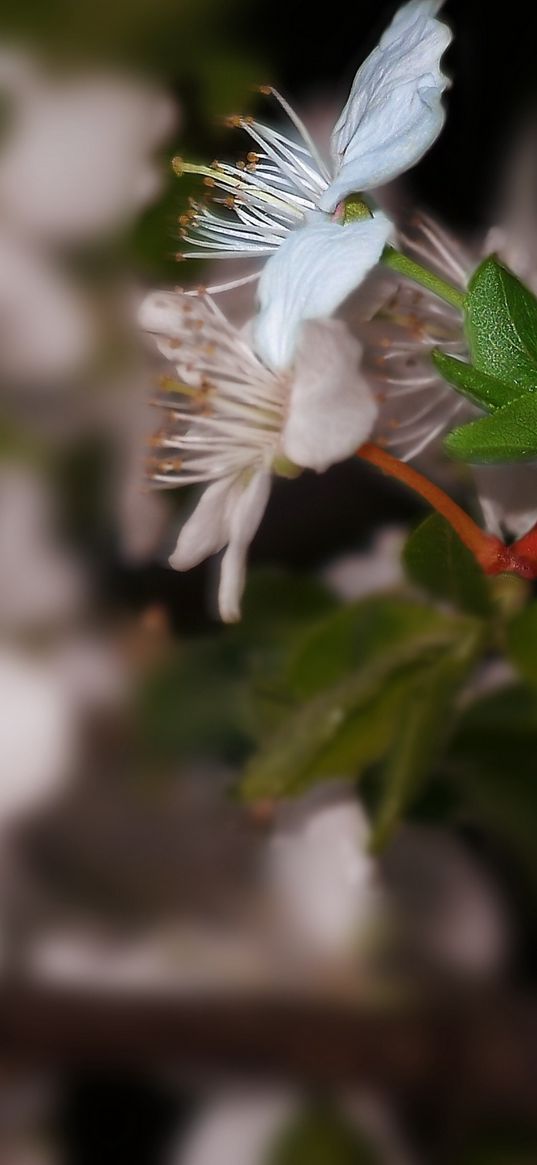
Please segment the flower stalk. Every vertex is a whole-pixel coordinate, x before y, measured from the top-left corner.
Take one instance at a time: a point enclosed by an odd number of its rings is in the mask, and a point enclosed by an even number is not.
[[[472,553],[485,574],[493,576],[502,573],[512,573],[527,579],[537,578],[537,529],[510,547],[506,546],[501,539],[482,530],[445,492],[416,470],[376,444],[366,443],[356,451],[359,457],[380,469],[384,473],[398,480],[418,494],[448,521],[461,540]]]
[[[391,269],[404,276],[428,290],[463,313],[465,302],[465,294],[457,288],[395,248],[389,246],[383,251],[382,262]]]

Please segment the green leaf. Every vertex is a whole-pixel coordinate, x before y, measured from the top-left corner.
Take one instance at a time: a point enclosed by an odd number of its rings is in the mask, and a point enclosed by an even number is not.
[[[458,792],[463,806],[460,817],[486,830],[504,844],[529,879],[534,891],[537,886],[537,784],[533,759],[537,754],[537,692],[523,685],[511,685],[481,699],[468,708],[462,716],[440,770]]]
[[[524,678],[531,684],[537,684],[537,605],[535,601],[523,609],[510,623],[507,634],[507,643],[509,656]]]
[[[379,1154],[370,1143],[368,1138],[346,1120],[340,1113],[325,1105],[318,1105],[304,1111],[278,1138],[264,1165],[381,1165]]]
[[[500,264],[495,256],[490,256],[480,266],[471,279],[465,301],[467,333],[472,361],[477,369],[524,392],[537,390],[537,299],[513,274]]]
[[[479,636],[474,629],[453,649],[417,674],[407,694],[398,730],[394,735],[381,778],[384,791],[376,817],[373,839],[373,847],[378,850],[385,844],[408,806],[415,798],[423,782],[430,774],[450,735],[456,716],[456,699],[462,684],[476,661],[481,644]]]
[[[419,641],[423,634],[436,632],[444,618],[436,611],[414,600],[396,596],[376,595],[339,608],[318,622],[296,641],[282,679],[286,689],[296,698],[302,699],[310,697],[372,661],[381,653],[413,640]]]
[[[437,349],[431,354],[434,364],[444,379],[475,404],[490,411],[503,406],[521,394],[512,386],[498,379],[466,362],[443,353]]]
[[[316,622],[334,608],[335,600],[321,585],[303,575],[269,570],[253,572],[248,586],[243,621],[231,627],[218,629],[213,636],[196,637],[179,643],[174,651],[146,676],[138,694],[135,719],[139,752],[174,765],[186,757],[213,756],[235,763],[244,759],[258,733],[252,710],[251,688],[259,679],[280,671],[295,640],[304,634],[304,627]],[[289,709],[290,700],[286,696],[285,711]]]
[[[449,601],[457,608],[485,618],[492,613],[492,604],[486,578],[472,555],[446,520],[437,514],[432,514],[410,535],[403,552],[403,560],[410,578],[436,598]]]
[[[512,461],[519,461],[537,457],[537,396],[528,394],[499,409],[491,416],[482,418],[453,430],[446,438],[444,444],[447,452],[455,458],[472,463],[498,463]]]
[[[242,795],[247,801],[295,795],[303,791],[322,775],[334,774],[356,776],[388,748],[398,705],[405,697],[413,669],[423,666],[444,649],[460,641],[475,624],[473,620],[449,618],[418,607],[422,615],[421,627],[412,619],[406,630],[401,626],[399,637],[381,636],[369,655],[355,660],[353,669],[345,676],[300,704],[282,720],[277,728],[248,764],[241,788]]]
[[[179,644],[177,649],[146,677],[137,695],[135,713],[137,757],[148,765],[157,763],[176,772],[177,766],[187,758],[215,756],[230,763],[240,763],[248,753],[251,742],[247,711],[247,697],[244,672],[233,646],[224,634],[210,639],[201,639]]]

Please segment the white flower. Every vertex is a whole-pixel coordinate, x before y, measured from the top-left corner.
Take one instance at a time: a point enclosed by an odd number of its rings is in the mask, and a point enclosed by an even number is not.
[[[257,149],[248,154],[246,162],[233,165],[218,162],[207,168],[176,160],[176,171],[200,173],[217,193],[215,201],[224,202],[234,213],[229,219],[215,213],[207,206],[195,204],[185,223],[184,237],[193,248],[183,256],[251,258],[273,256],[262,273],[259,290],[261,312],[256,325],[256,347],[266,363],[275,368],[284,367],[292,351],[298,321],[330,315],[378,261],[391,231],[391,223],[380,211],[371,215],[365,206],[363,219],[344,225],[341,203],[348,195],[362,193],[391,180],[416,163],[439,135],[445,116],[441,100],[447,81],[440,69],[440,60],[452,37],[448,28],[434,18],[440,4],[434,0],[411,0],[397,14],[375,49],[358,70],[350,96],[331,136],[331,162],[327,166],[300,119],[274,89],[268,89],[282,105],[300,139],[296,140],[251,118],[237,117],[229,120],[249,133]]]
[[[349,602],[374,594],[395,589],[403,585],[405,577],[402,561],[402,552],[408,533],[403,527],[387,526],[379,529],[374,535],[368,548],[363,552],[347,554],[335,559],[322,572],[322,580],[340,599]]]
[[[383,274],[384,300],[376,316],[361,329],[365,351],[365,366],[376,384],[380,408],[380,417],[377,438],[405,461],[414,460],[451,426],[475,410],[441,378],[430,356],[436,347],[454,357],[467,358],[468,352],[460,312],[431,293],[389,273]],[[400,232],[400,243],[404,252],[464,291],[472,266],[472,260],[447,233],[422,214],[413,218],[410,230]]]
[[[33,383],[57,386],[87,362],[93,354],[97,338],[96,320],[89,297],[69,278],[49,254],[4,229],[0,229],[0,371],[2,377],[14,385]]]
[[[104,339],[99,306],[89,284],[85,290],[83,276],[66,263],[59,247],[91,241],[127,225],[132,217],[159,192],[163,172],[155,151],[173,124],[173,105],[162,92],[142,82],[119,74],[55,75],[41,68],[30,55],[0,49],[0,100],[9,110],[0,145],[0,373],[10,385],[29,384],[56,388],[89,366]]]
[[[60,541],[54,529],[54,506],[46,481],[32,470],[15,462],[7,462],[0,467],[0,628],[29,631],[68,621],[79,611],[85,588],[81,567]]]
[[[429,471],[436,477],[445,475],[447,465],[439,463],[438,444],[453,425],[480,415],[479,411],[442,379],[430,357],[435,348],[464,360],[470,359],[460,313],[431,293],[417,288],[403,279],[399,284],[388,274],[385,299],[376,317],[360,329],[365,351],[364,366],[380,405],[376,438],[406,462],[427,454]],[[536,486],[537,472],[535,465],[527,464],[472,466],[472,472],[485,525],[493,535],[521,537],[537,522]],[[482,253],[488,253],[488,239],[477,248],[475,255],[459,246],[449,234],[425,216],[414,219],[413,230],[400,235],[406,253],[463,290]]]
[[[446,830],[422,826],[405,826],[395,838],[385,858],[385,871],[395,910],[399,915],[404,933],[420,958],[446,972],[457,973],[466,977],[487,977],[499,972],[505,964],[510,944],[509,926],[505,904],[492,878],[460,840]]]
[[[4,648],[0,654],[0,827],[39,806],[63,787],[76,756],[76,729],[74,724],[72,703],[69,695],[51,667],[20,652]]]
[[[229,324],[212,300],[162,292],[149,295],[141,309],[141,326],[157,334],[159,351],[176,365],[179,380],[171,382],[162,400],[168,419],[163,431],[155,440],[151,471],[153,482],[164,487],[205,482],[209,484],[191,518],[185,523],[170,562],[177,570],[186,570],[227,546],[222,563],[219,604],[224,621],[238,620],[247,552],[268,501],[272,471],[294,476],[297,467],[321,471],[352,454],[370,435],[378,412],[369,388],[357,373],[361,347],[340,321],[320,320],[302,323],[293,364],[284,372],[274,374],[259,361],[246,336]]]
[[[368,851],[370,836],[369,824],[360,805],[346,788],[318,789],[300,800],[280,810],[275,832],[269,846],[267,867],[268,877],[287,942],[292,944],[299,955],[334,958],[352,954],[357,936],[377,918],[380,904],[376,866]]]

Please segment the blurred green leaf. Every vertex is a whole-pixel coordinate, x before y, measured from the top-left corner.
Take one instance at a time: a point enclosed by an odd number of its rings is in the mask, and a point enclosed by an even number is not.
[[[537,684],[537,603],[533,602],[516,615],[509,625],[507,636],[507,644],[509,656],[524,678],[532,684]]]
[[[314,660],[313,643],[307,643],[304,656],[295,661],[289,675],[289,689],[297,701],[297,707],[282,718],[276,729],[248,764],[241,791],[246,800],[293,795],[304,790],[321,775],[356,775],[388,747],[396,708],[404,696],[414,668],[422,667],[440,652],[465,638],[474,620],[450,618],[432,610],[401,600],[385,599],[356,605],[342,617],[337,615],[312,636],[317,653],[317,674],[314,691],[305,702],[298,698],[297,687],[306,682],[307,671],[303,662]],[[323,644],[328,645],[333,630],[339,631],[339,646],[344,649],[344,658],[329,657],[325,685],[322,681]],[[368,643],[366,633],[367,617],[376,607],[377,623]],[[353,636],[353,617],[361,635]],[[351,647],[349,653],[342,629]]]
[[[476,701],[462,715],[441,767],[450,782],[455,784],[461,798],[466,818],[479,825],[504,843],[532,880],[533,885],[537,885],[537,783],[533,758],[537,755],[537,692],[523,685],[512,685]]]
[[[463,683],[476,662],[481,644],[477,626],[458,644],[429,666],[418,672],[408,687],[397,730],[393,735],[391,745],[381,777],[383,792],[375,820],[373,846],[378,849],[384,845],[408,806],[415,798],[425,779],[431,774],[438,757],[443,751],[456,719],[456,701]]]
[[[455,1158],[450,1157],[448,1165],[534,1165],[537,1160],[537,1140],[534,1132],[523,1128],[507,1131],[500,1128],[474,1141],[472,1145]]]
[[[497,410],[493,415],[476,420],[451,431],[444,441],[445,450],[455,458],[472,463],[497,463],[523,460],[537,456],[537,394],[526,394]]]
[[[508,403],[519,394],[513,392],[512,386],[478,369],[464,361],[450,356],[436,349],[432,354],[433,362],[443,378],[471,401],[480,407],[491,411]]]
[[[139,754],[165,765],[178,765],[187,758],[215,756],[225,762],[233,763],[243,760],[249,749],[250,741],[245,684],[235,649],[222,635],[214,638],[179,644],[172,656],[147,677],[139,692],[134,713]]]
[[[411,579],[437,598],[447,600],[457,608],[482,617],[490,615],[492,611],[491,599],[486,579],[471,553],[462,542],[449,523],[438,514],[432,514],[409,537],[403,552],[404,563]]]
[[[256,721],[252,714],[251,689],[281,667],[294,638],[302,633],[305,623],[318,620],[334,607],[335,601],[322,585],[304,575],[293,575],[274,570],[254,572],[249,579],[242,622],[229,628],[218,628],[212,636],[183,641],[175,647],[172,655],[147,677],[140,690],[136,712],[137,736],[145,754],[176,763],[189,756],[212,756],[234,763],[244,758],[256,736]]]
[[[367,1138],[337,1112],[326,1106],[317,1106],[302,1113],[290,1127],[286,1129],[268,1155],[264,1165],[381,1165],[381,1159]]]
[[[290,657],[284,680],[286,688],[298,698],[310,697],[375,658],[379,653],[420,636],[429,629],[438,629],[438,613],[412,600],[392,596],[376,595],[338,609],[305,633]]]
[[[517,395],[516,391],[532,391],[537,389],[537,299],[513,274],[500,264],[495,256],[490,256],[480,266],[471,279],[465,299],[467,333],[472,361],[478,371],[482,371],[515,387],[511,400]]]

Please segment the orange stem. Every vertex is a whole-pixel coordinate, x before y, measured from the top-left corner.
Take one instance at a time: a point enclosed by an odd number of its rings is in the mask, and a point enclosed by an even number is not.
[[[483,531],[446,493],[423,475],[382,448],[372,443],[366,443],[357,450],[357,455],[377,467],[384,473],[397,479],[422,497],[447,520],[487,574],[495,574],[506,570],[517,569],[509,550],[500,539]]]

